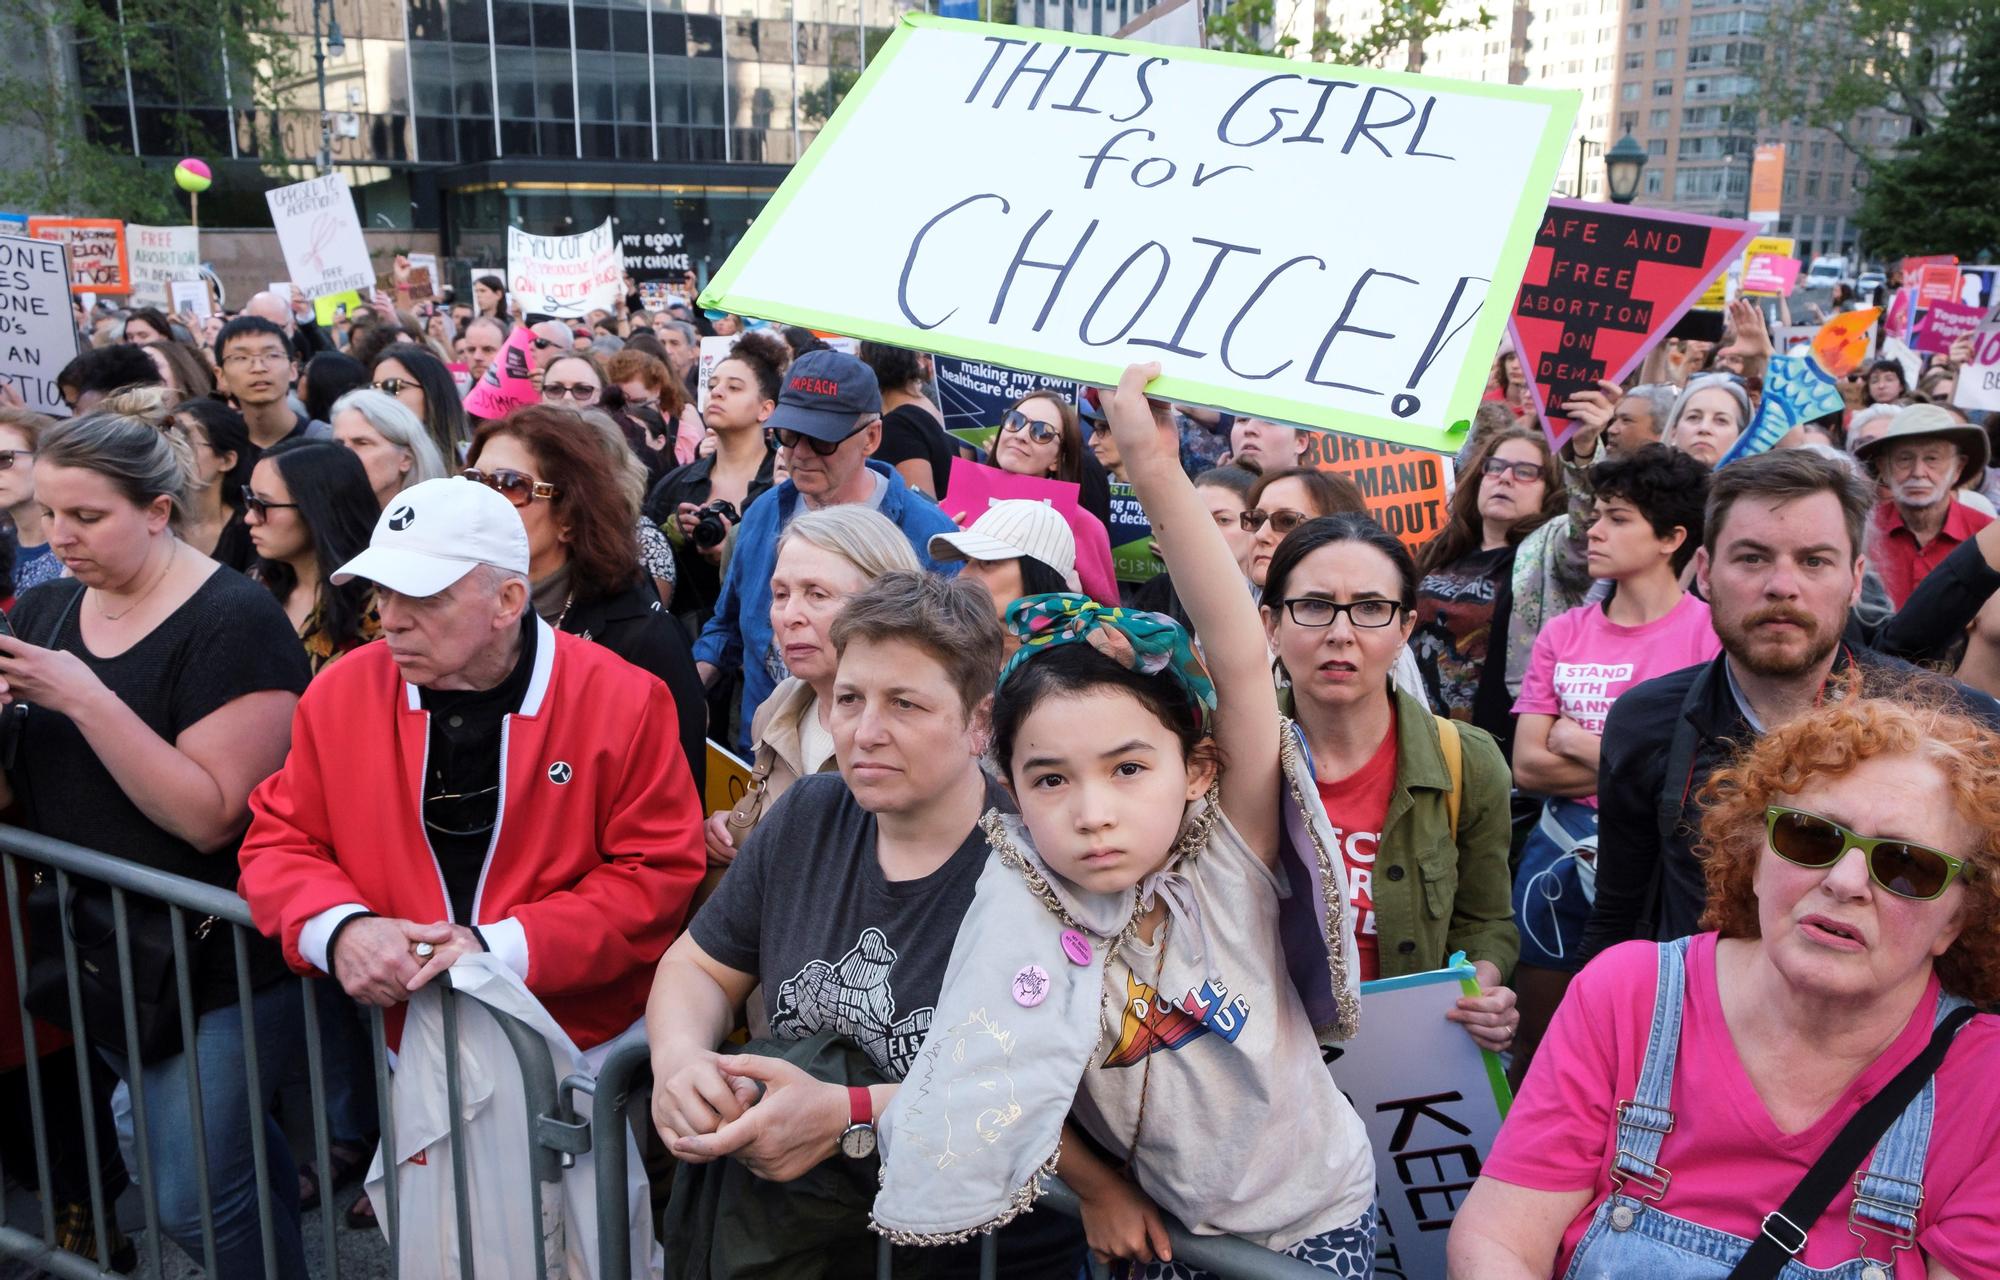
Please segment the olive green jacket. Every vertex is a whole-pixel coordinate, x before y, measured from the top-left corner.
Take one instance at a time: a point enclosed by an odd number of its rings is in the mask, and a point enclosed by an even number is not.
[[[1509,767],[1491,735],[1467,723],[1457,723],[1462,748],[1464,792],[1455,842],[1445,798],[1451,783],[1434,717],[1419,701],[1396,689],[1397,771],[1371,882],[1378,934],[1380,973],[1385,978],[1442,968],[1453,952],[1462,950],[1470,961],[1490,960],[1506,979],[1518,958],[1519,942],[1511,908],[1509,856],[1511,828]]]

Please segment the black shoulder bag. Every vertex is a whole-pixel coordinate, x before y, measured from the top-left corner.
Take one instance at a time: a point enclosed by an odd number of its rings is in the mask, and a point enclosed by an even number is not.
[[[1937,1071],[1957,1032],[1978,1010],[1965,1005],[1944,1016],[1924,1050],[1853,1116],[1776,1212],[1766,1215],[1761,1233],[1728,1276],[1728,1280],[1772,1280],[1805,1246],[1808,1232],[1891,1125]]]

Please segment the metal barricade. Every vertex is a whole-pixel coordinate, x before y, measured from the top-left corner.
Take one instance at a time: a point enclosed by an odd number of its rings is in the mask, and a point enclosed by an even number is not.
[[[651,1084],[651,1066],[648,1046],[642,1041],[619,1044],[604,1060],[594,1081],[576,1075],[563,1080],[560,1098],[565,1112],[575,1114],[577,1094],[589,1095],[590,1132],[602,1137],[595,1154],[600,1275],[607,1278],[632,1275],[628,1236],[624,1219],[625,1147],[621,1130],[632,1093]],[[1175,1259],[1228,1280],[1308,1280],[1326,1274],[1305,1262],[1232,1237],[1194,1235],[1172,1221],[1168,1229]],[[1037,1204],[1079,1219],[1081,1210],[1074,1193],[1058,1180],[1052,1180]],[[995,1280],[997,1238],[990,1233],[981,1240],[979,1280]],[[877,1280],[892,1280],[894,1249],[885,1239],[878,1246]]]

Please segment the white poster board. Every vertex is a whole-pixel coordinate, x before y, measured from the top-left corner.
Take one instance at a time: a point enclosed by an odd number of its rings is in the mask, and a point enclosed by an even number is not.
[[[212,303],[210,290],[206,280],[195,279],[191,280],[176,280],[169,283],[172,309],[175,314],[189,312],[200,319],[207,319],[212,313]]]
[[[0,381],[18,389],[30,410],[63,417],[69,413],[54,380],[61,369],[78,354],[78,336],[72,316],[70,274],[63,243],[17,235],[0,235]]]
[[[1328,1047],[1332,1075],[1366,1125],[1375,1157],[1377,1184],[1377,1280],[1438,1280],[1445,1275],[1445,1243],[1451,1223],[1489,1153],[1511,1099],[1498,1058],[1479,1049],[1461,1025],[1445,1020],[1460,995],[1477,993],[1470,964],[1362,985],[1360,1033],[1354,1041]]]
[[[906,12],[894,34],[704,293],[701,305],[1089,383],[1114,385],[1128,362],[1160,360],[1157,396],[1454,452],[1483,391],[1579,101],[1578,93],[1434,78],[949,20]],[[883,156],[923,155],[925,181],[908,199],[882,199]]]
[[[170,301],[168,286],[172,281],[194,279],[199,273],[199,229],[193,226],[162,227],[128,224],[127,233],[131,287],[130,299],[134,305],[167,306]]]
[[[539,236],[508,227],[508,285],[510,294],[528,316],[540,315],[566,319],[582,318],[593,310],[618,311],[622,298],[623,259],[611,219],[607,218],[600,226],[576,236]]]
[[[716,365],[726,358],[736,342],[736,335],[716,336],[703,336],[699,341],[696,381],[697,410],[704,413],[707,408],[710,378]]]
[[[291,280],[311,299],[354,290],[368,291],[374,287],[375,275],[351,192],[341,174],[333,174],[269,191],[265,193]]]
[[[1968,410],[2000,411],[2000,304],[1996,302],[1974,336],[1972,356],[1958,372],[1953,401],[1954,406]]]

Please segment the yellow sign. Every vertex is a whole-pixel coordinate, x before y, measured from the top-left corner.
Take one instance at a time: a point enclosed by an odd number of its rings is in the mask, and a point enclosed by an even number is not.
[[[1694,305],[1694,309],[1719,312],[1723,310],[1727,302],[1727,271],[1718,275]]]
[[[316,324],[323,328],[332,326],[341,315],[351,315],[366,305],[359,291],[347,291],[323,296],[313,299]]]
[[[748,791],[752,770],[743,760],[710,739],[706,744],[706,782],[704,798],[704,810],[710,814],[733,810],[736,804]]]

